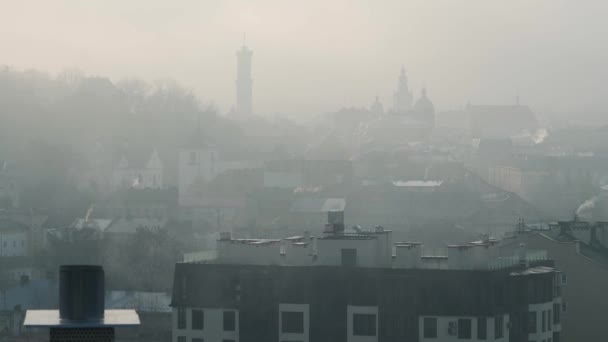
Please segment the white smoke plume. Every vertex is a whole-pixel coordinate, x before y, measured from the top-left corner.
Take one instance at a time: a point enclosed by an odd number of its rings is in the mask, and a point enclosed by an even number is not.
[[[548,134],[548,133],[547,129],[543,128],[538,128],[531,137],[533,141],[535,144],[539,144],[541,143],[547,138]]]
[[[591,197],[593,198],[587,200],[580,205],[576,211],[576,215],[578,216],[585,215],[590,215],[589,211],[595,208],[595,205],[598,198],[598,196]]]

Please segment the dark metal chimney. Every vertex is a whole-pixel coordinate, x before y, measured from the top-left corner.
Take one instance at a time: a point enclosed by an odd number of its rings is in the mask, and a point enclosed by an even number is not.
[[[102,266],[86,265],[65,265],[60,267],[59,274],[59,310],[27,310],[24,322],[24,327],[50,327],[50,342],[113,342],[115,337],[114,332],[115,327],[137,326],[141,323],[136,312],[130,309],[105,310],[104,305],[104,272]]]
[[[59,288],[59,312],[61,320],[84,321],[102,320],[104,316],[105,290],[104,287],[104,272],[102,266],[88,265],[64,265],[60,267]]]

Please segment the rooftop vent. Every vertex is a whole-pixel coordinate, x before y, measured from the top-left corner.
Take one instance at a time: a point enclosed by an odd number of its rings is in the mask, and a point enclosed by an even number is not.
[[[59,274],[59,310],[27,310],[24,322],[24,327],[45,327],[50,328],[50,342],[114,342],[114,327],[136,326],[140,324],[139,318],[135,310],[104,310],[104,272],[102,266],[90,265],[65,265],[60,267]]]
[[[343,234],[345,229],[344,222],[344,211],[328,211],[328,223],[326,226],[325,232],[328,233],[339,234]]]
[[[65,265],[60,267],[59,300],[60,305],[59,312],[61,320],[71,320],[75,321],[94,320],[102,320],[104,317],[104,302],[105,298],[104,285],[104,272],[102,266],[86,265]]]

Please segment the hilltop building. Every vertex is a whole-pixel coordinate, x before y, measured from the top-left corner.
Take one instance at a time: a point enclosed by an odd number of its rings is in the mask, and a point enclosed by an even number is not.
[[[112,186],[114,190],[133,188],[141,189],[146,188],[163,188],[163,164],[156,149],[153,149],[147,152],[141,151],[131,151],[120,153],[118,158],[115,162],[112,174]]]
[[[236,91],[236,114],[239,116],[251,116],[253,112],[252,95],[252,78],[251,74],[252,68],[252,58],[253,52],[245,44],[236,52],[237,60],[237,68]]]
[[[408,81],[404,66],[402,66],[399,77],[396,90],[393,95],[393,112],[397,114],[407,114],[412,108],[413,100],[413,96],[411,91],[408,86]]]

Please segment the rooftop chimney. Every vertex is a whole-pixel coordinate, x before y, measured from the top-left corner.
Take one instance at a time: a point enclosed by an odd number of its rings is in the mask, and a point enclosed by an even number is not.
[[[343,234],[345,229],[344,222],[344,211],[328,211],[328,222],[327,227],[331,229],[326,229],[327,234],[328,233],[339,234]]]
[[[59,312],[61,320],[85,321],[88,320],[102,320],[104,317],[104,303],[105,299],[104,284],[104,272],[102,266],[86,265],[64,265],[60,267],[59,300]]]
[[[135,310],[104,310],[105,293],[104,284],[104,272],[102,266],[86,265],[65,265],[60,267],[59,288],[59,310],[27,310],[24,322],[24,327],[50,327],[50,342],[57,342],[76,341],[83,342],[114,342],[114,328],[122,326],[136,326],[140,324],[139,318]]]

